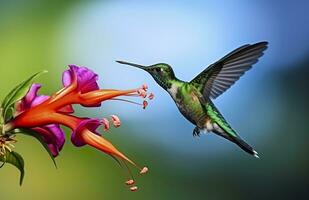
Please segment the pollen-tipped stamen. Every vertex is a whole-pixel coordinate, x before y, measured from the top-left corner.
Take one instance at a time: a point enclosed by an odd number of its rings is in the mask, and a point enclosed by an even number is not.
[[[109,100],[117,100],[130,103],[137,105],[139,105],[143,107],[143,109],[147,109],[146,108],[148,105],[148,101],[144,100],[143,103],[139,103],[129,100],[118,98],[113,98]],[[150,100],[153,98],[149,98]],[[145,98],[144,96],[143,98]]]
[[[109,120],[105,118],[104,117],[101,121],[102,126],[103,124],[104,129],[103,129],[105,132],[109,130],[110,128]]]
[[[135,183],[133,174],[132,173],[129,167],[126,163],[125,161],[122,161],[127,170],[127,171],[129,174],[131,178],[132,179],[130,179],[127,181],[126,182],[127,185],[133,185]]]
[[[133,179],[129,179],[129,180],[125,182],[127,186],[128,185],[133,185],[135,183]]]
[[[115,128],[116,128],[120,127],[121,123],[121,122],[118,116],[114,115],[111,115],[112,122]]]
[[[130,189],[132,192],[137,191],[138,187],[137,186],[133,186],[131,187],[130,188]]]
[[[143,104],[141,103],[136,102],[129,100],[118,98],[114,98],[109,100],[116,100],[125,102],[130,103],[141,106],[143,106]]]
[[[119,165],[123,171],[124,175],[129,177],[125,183],[127,185],[133,185],[135,183],[134,178],[132,173],[126,164],[123,160],[119,159],[116,157],[112,155],[110,155]],[[126,170],[124,169],[125,167],[126,169]]]
[[[143,97],[141,98],[146,98],[147,94],[146,90],[142,89],[139,89],[137,92],[139,96]]]
[[[146,92],[148,89],[148,85],[146,83],[142,85],[142,90],[143,88]]]
[[[146,109],[147,105],[148,107],[148,103],[145,99],[143,102],[143,109]]]
[[[3,156],[4,160],[4,162],[0,165],[0,169],[1,168],[5,165],[7,157],[6,158],[7,151],[12,152],[12,149],[10,149],[15,147],[13,146],[15,145],[11,144],[16,142],[16,140],[12,138],[16,136],[15,135],[13,136],[1,136],[0,139],[0,156]]]
[[[152,100],[154,97],[154,93],[151,92],[148,97],[149,100]]]
[[[113,159],[114,158],[116,160],[119,165],[123,170],[126,175],[129,175],[130,178],[125,181],[125,184],[128,186],[130,186],[130,191],[135,191],[139,188],[135,185],[134,177],[129,167],[124,160],[118,160],[118,158],[114,156],[111,155]],[[148,170],[148,169],[149,168],[145,167],[141,170],[143,171]],[[123,169],[126,168],[126,170]],[[141,171],[140,174],[142,174]]]

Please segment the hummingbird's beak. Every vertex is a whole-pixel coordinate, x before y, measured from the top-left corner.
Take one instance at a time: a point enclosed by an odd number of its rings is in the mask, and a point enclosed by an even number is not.
[[[127,62],[123,61],[115,61],[121,64],[129,65],[135,67],[148,71],[147,68],[149,67],[141,65]]]

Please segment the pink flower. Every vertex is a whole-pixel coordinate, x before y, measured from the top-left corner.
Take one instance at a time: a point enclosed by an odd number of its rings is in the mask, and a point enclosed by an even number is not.
[[[40,134],[43,138],[44,142],[48,145],[51,152],[54,157],[58,156],[59,153],[63,146],[65,142],[65,138],[64,133],[60,127],[59,124],[48,124],[43,126],[33,127],[32,129]],[[43,95],[37,95],[38,90],[42,87],[38,84],[33,84],[24,98],[17,104],[16,109],[16,114],[21,113],[35,106],[40,104],[48,99],[50,97]]]
[[[50,96],[38,96],[37,92],[41,85],[35,84],[30,88],[28,93],[19,104],[17,115],[5,125],[5,130],[8,131],[17,128],[31,128],[41,134],[55,156],[59,153],[64,143],[64,134],[58,125],[63,125],[68,127],[72,130],[71,139],[72,143],[78,147],[83,146],[87,144],[107,154],[124,163],[127,162],[140,169],[141,173],[146,173],[145,168],[141,168],[121,152],[116,147],[97,132],[97,128],[103,124],[105,132],[109,129],[109,123],[107,119],[103,118],[103,120],[77,117],[72,115],[73,111],[72,104],[79,104],[86,107],[93,107],[100,106],[103,101],[108,100],[118,100],[132,102],[128,100],[119,99],[116,97],[125,96],[140,96],[141,88],[126,90],[103,89],[99,89],[97,82],[98,76],[97,74],[85,67],[80,67],[73,65],[69,65],[69,69],[64,71],[62,79],[64,88]],[[111,115],[114,127],[119,127],[121,123],[119,118],[115,115]],[[142,89],[144,94],[142,96],[146,95],[147,86],[143,84]],[[148,105],[146,100],[141,105]],[[134,102],[132,103],[139,104]]]

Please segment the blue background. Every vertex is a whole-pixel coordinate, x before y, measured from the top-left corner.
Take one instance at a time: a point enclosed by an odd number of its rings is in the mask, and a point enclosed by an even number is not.
[[[0,6],[0,81],[2,98],[16,84],[35,72],[46,68],[50,72],[38,80],[43,84],[42,93],[49,94],[61,88],[61,74],[68,64],[75,64],[89,67],[100,75],[99,83],[102,88],[112,88],[119,89],[134,88],[146,82],[155,95],[154,99],[146,110],[129,104],[112,101],[104,103],[102,107],[93,109],[77,108],[77,115],[101,117],[115,114],[119,115],[123,123],[119,129],[113,129],[105,136],[138,163],[149,166],[151,173],[138,179],[140,190],[133,194],[124,188],[122,170],[108,157],[89,147],[77,148],[70,144],[68,131],[66,146],[57,160],[59,169],[55,170],[39,144],[29,138],[21,137],[15,148],[23,154],[26,162],[26,175],[24,185],[20,188],[17,183],[19,173],[7,164],[0,172],[2,185],[1,199],[83,199],[245,199],[277,199],[305,198],[308,180],[308,119],[308,88],[309,20],[307,13],[309,6],[307,1],[238,1],[43,1],[1,1]],[[192,137],[193,126],[181,116],[169,95],[155,83],[151,76],[140,70],[116,63],[115,60],[124,60],[146,65],[162,62],[170,63],[178,78],[189,81],[206,67],[237,47],[247,43],[254,43],[261,41],[269,41],[269,47],[265,54],[253,68],[233,86],[214,102],[225,117],[244,139],[258,151],[261,159],[250,157],[233,144],[212,134],[203,135],[197,139]]]

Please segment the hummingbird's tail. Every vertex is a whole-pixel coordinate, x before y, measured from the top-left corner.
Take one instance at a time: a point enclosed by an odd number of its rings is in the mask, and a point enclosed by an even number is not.
[[[246,152],[252,155],[257,158],[259,158],[257,151],[255,151],[252,147],[239,137],[233,138],[234,141],[232,141],[236,144],[242,149]]]
[[[207,101],[209,103],[205,104],[205,108],[207,111],[207,113],[213,124],[209,127],[213,127],[212,131],[218,135],[223,137],[238,145],[238,146],[246,152],[256,157],[257,158],[259,158],[257,154],[258,154],[252,147],[243,140],[241,138],[232,128],[227,122],[214,105],[211,101]]]
[[[239,146],[241,149],[257,158],[259,158],[257,151],[256,151],[248,144],[238,135],[236,136],[238,137],[232,137],[228,135],[220,133],[219,131],[213,130],[213,132],[229,140]]]

